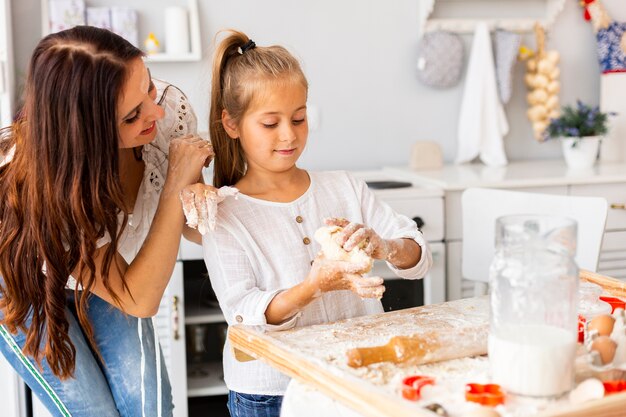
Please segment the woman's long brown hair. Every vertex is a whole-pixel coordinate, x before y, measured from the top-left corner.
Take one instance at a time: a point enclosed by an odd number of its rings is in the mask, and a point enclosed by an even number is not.
[[[14,159],[0,171],[0,305],[4,318],[1,322],[14,334],[18,329],[25,332],[26,340],[23,351],[40,363],[45,358],[54,374],[62,379],[73,376],[76,352],[68,334],[69,324],[66,314],[66,283],[71,273],[78,268],[75,278],[84,291],[75,291],[79,322],[91,345],[95,348],[92,328],[86,314],[86,302],[94,283],[96,270],[94,260],[97,241],[107,233],[112,241],[105,254],[101,272],[105,286],[117,300],[106,279],[114,258],[121,229],[118,225],[118,215],[124,205],[118,166],[119,139],[117,106],[124,84],[128,78],[129,62],[142,56],[141,51],[119,36],[106,30],[82,26],[47,36],[37,46],[30,61],[26,85],[24,106],[17,122],[1,133],[5,147],[15,145]]]

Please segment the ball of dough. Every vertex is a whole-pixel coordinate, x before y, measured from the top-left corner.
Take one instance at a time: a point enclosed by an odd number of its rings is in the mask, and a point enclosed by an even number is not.
[[[351,251],[347,251],[335,241],[334,236],[342,230],[342,228],[338,226],[325,226],[319,228],[315,233],[314,238],[321,246],[321,250],[325,258],[329,260],[344,261],[358,264],[369,265],[363,272],[369,272],[373,265],[373,259],[364,251],[362,247],[354,247]]]

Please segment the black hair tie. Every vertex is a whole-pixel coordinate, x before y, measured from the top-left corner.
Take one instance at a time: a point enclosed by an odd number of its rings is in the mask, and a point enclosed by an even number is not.
[[[243,54],[249,50],[254,49],[256,46],[255,42],[253,40],[249,39],[248,42],[241,47],[240,48],[240,54]]]

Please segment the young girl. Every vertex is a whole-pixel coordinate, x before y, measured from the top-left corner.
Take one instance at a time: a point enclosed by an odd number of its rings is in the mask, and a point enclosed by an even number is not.
[[[280,46],[258,47],[243,33],[232,32],[218,46],[214,60],[210,120],[211,137],[215,151],[214,186],[232,185],[240,190],[239,198],[229,198],[221,203],[217,216],[217,229],[203,237],[205,259],[212,284],[228,323],[251,325],[268,330],[281,330],[383,312],[382,305],[375,297],[381,293],[382,279],[378,277],[360,277],[367,266],[323,259],[317,255],[321,247],[312,238],[322,223],[344,227],[336,239],[348,251],[361,244],[374,259],[385,260],[398,276],[411,279],[424,277],[433,261],[424,239],[413,221],[396,213],[388,206],[377,201],[364,182],[357,180],[345,172],[306,172],[295,164],[305,148],[308,132],[306,109],[308,84],[297,60]],[[289,378],[260,361],[236,362],[227,341],[224,351],[225,381],[230,391],[228,404],[231,415],[238,417],[258,415],[279,416],[281,400]]]

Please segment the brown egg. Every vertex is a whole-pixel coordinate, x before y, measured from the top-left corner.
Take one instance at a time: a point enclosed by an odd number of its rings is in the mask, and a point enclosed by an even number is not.
[[[491,407],[487,407],[481,406],[481,407],[473,410],[463,415],[463,417],[500,417],[500,414],[492,408]]]
[[[591,345],[591,350],[597,351],[599,353],[602,363],[606,365],[612,361],[614,357],[617,345],[609,336],[599,336],[594,339]]]
[[[609,336],[612,331],[614,326],[615,320],[611,315],[600,315],[593,318],[589,323],[587,327],[588,331],[596,330],[600,336]]]

